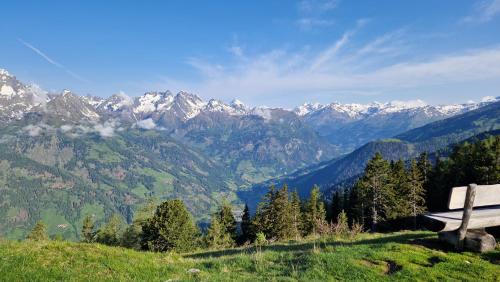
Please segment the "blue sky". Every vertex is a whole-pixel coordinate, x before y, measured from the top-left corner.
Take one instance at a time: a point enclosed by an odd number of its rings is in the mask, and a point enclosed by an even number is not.
[[[66,88],[81,94],[89,94],[106,97],[121,90],[133,97],[151,90],[187,90],[205,98],[215,98],[227,101],[237,98],[250,105],[260,105],[292,107],[307,102],[361,102],[421,99],[431,104],[479,100],[485,96],[500,96],[500,0],[463,0],[375,1],[319,0],[283,1],[12,1],[2,3],[2,23],[0,27],[0,67],[5,68],[23,81],[35,83],[50,91],[59,91]]]

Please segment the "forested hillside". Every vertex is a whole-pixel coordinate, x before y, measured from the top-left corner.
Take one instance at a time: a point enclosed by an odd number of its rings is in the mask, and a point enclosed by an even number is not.
[[[130,221],[137,207],[145,203],[145,199],[153,199],[158,202],[170,198],[183,198],[190,210],[200,220],[207,219],[209,210],[223,199],[237,204],[234,192],[240,186],[232,180],[232,175],[219,164],[205,157],[205,155],[164,136],[158,131],[128,130],[117,134],[112,138],[103,138],[98,134],[91,134],[77,137],[70,137],[66,134],[55,131],[49,131],[38,136],[14,135],[4,132],[0,148],[0,191],[0,231],[9,238],[22,238],[36,221],[43,220],[48,224],[51,233],[63,233],[65,238],[76,240],[83,218],[88,215],[95,215],[96,221],[101,222],[115,212],[120,213],[126,221]],[[13,126],[8,129],[17,132]]]

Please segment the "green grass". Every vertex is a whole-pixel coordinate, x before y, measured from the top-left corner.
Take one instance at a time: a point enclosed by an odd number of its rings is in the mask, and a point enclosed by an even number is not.
[[[303,242],[280,243],[264,247],[261,252],[256,252],[254,248],[244,248],[215,251],[205,251],[186,254],[138,252],[121,248],[108,247],[96,244],[85,244],[65,242],[20,242],[8,241],[0,242],[0,281],[188,281],[334,281],[338,280],[355,281],[500,281],[500,250],[482,255],[478,254],[449,252],[441,248],[434,234],[425,232],[404,232],[388,234],[362,234],[354,241],[329,239],[318,241],[307,240]],[[200,269],[199,273],[193,274],[188,271],[193,268]]]

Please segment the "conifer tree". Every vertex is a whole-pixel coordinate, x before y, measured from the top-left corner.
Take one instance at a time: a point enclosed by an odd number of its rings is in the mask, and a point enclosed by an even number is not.
[[[92,216],[88,215],[84,218],[84,219],[82,227],[81,236],[81,238],[82,242],[89,243],[93,242],[96,234],[94,230],[95,226]]]
[[[420,172],[424,184],[428,183],[430,175],[432,171],[432,165],[426,152],[422,152],[419,156],[417,160],[417,166]]]
[[[220,223],[219,215],[215,214],[212,218],[210,226],[205,237],[208,247],[213,248],[226,248],[234,246],[234,241],[231,236],[227,231],[225,227]]]
[[[336,223],[339,215],[343,209],[343,196],[339,190],[336,190],[333,194],[330,211],[331,215],[330,216],[332,221]]]
[[[291,208],[292,220],[293,232],[291,237],[295,237],[297,241],[300,236],[302,232],[302,219],[301,206],[301,202],[297,191],[295,190],[291,195],[290,210]]]
[[[239,240],[239,243],[242,244],[248,241],[253,241],[255,235],[254,233],[250,211],[248,206],[245,202],[245,205],[242,216],[241,221],[241,232]]]
[[[35,226],[27,236],[26,238],[27,240],[38,241],[42,241],[49,240],[49,237],[47,233],[47,228],[45,224],[41,221],[38,221]]]
[[[219,218],[219,222],[223,229],[225,233],[229,234],[230,237],[234,240],[236,240],[237,236],[237,225],[236,220],[233,214],[232,208],[229,204],[225,203],[224,203],[221,208],[218,214]]]
[[[269,234],[273,231],[271,231],[274,219],[270,216],[275,214],[274,209],[274,205],[271,204],[274,202],[275,194],[275,189],[274,185],[271,185],[268,190],[268,192],[264,195],[263,200],[259,202],[255,216],[253,220],[253,224],[256,233],[262,232],[264,234]]]
[[[429,180],[427,185],[426,198],[427,207],[429,211],[433,212],[442,211],[446,210],[446,199],[449,194],[449,190],[454,184],[453,182],[448,180],[449,168],[449,162],[440,160],[442,159],[437,156],[435,167],[431,172],[429,176]]]
[[[390,178],[391,184],[391,188],[388,189],[393,189],[394,199],[386,199],[390,201],[385,212],[386,218],[390,219],[394,219],[400,217],[409,216],[411,212],[410,204],[408,198],[408,180],[407,173],[404,162],[401,158],[396,162],[391,162],[390,168],[391,170]]]
[[[294,235],[293,220],[291,212],[291,205],[289,200],[288,189],[286,185],[277,191],[272,185],[263,200],[259,205],[254,220],[254,224],[257,233],[260,232],[264,233],[267,238],[275,239],[279,240],[289,238]]]
[[[325,220],[326,213],[319,189],[319,187],[315,185],[311,191],[310,196],[305,206],[304,219],[304,228],[306,235],[312,234],[315,235],[317,234],[318,226],[321,222]]]
[[[491,137],[475,144],[473,146],[471,154],[472,163],[470,164],[473,169],[473,177],[476,183],[487,185],[492,184],[496,184],[500,179],[500,138],[495,138]]]
[[[363,177],[358,182],[357,186],[360,190],[359,197],[360,195],[363,206],[366,206],[371,220],[371,228],[372,232],[376,231],[378,223],[383,219],[385,219],[386,214],[390,209],[390,201],[393,197],[391,182],[389,163],[385,160],[383,158],[381,154],[377,152],[373,158],[368,163],[365,169]]]
[[[416,161],[412,160],[410,167],[408,171],[408,177],[407,181],[408,183],[407,188],[408,186],[407,200],[411,209],[410,211],[413,218],[413,228],[416,229],[417,222],[416,221],[418,215],[425,211],[425,191],[423,185],[423,179],[419,168]]]
[[[196,242],[198,232],[190,214],[186,209],[184,203],[180,200],[168,200],[159,206],[158,206],[153,217],[147,220],[142,227],[142,234],[141,243],[143,248],[154,251],[166,251],[170,250],[187,251],[192,249]]]
[[[124,223],[123,219],[120,215],[115,213],[110,217],[108,221],[97,233],[96,242],[107,245],[113,246],[117,246],[120,244],[122,229],[124,227]]]
[[[295,231],[293,224],[293,215],[291,210],[291,206],[289,198],[289,194],[287,185],[285,185],[277,191],[272,204],[274,207],[274,215],[271,215],[274,219],[273,229],[270,238],[285,239],[295,237],[294,231]]]

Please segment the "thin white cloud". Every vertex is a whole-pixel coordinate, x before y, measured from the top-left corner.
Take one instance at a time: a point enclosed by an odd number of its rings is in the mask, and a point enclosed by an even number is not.
[[[328,27],[334,25],[335,21],[328,17],[327,13],[335,9],[340,1],[334,0],[303,0],[298,3],[298,8],[299,18],[295,22],[300,29],[304,31],[308,31],[313,30],[317,28],[321,28]]]
[[[484,23],[490,21],[498,15],[500,14],[500,0],[484,0],[477,5],[473,14],[462,19],[464,22],[479,23]]]
[[[124,106],[130,106],[134,104],[134,99],[126,94],[124,91],[120,90],[116,95],[121,98],[122,98],[121,105]]]
[[[319,14],[324,13],[330,11],[334,9],[338,6],[339,2],[338,0],[303,0],[299,2],[298,6],[299,12],[306,14]]]
[[[342,47],[347,44],[349,40],[353,33],[353,32],[349,31],[349,32],[344,33],[341,38],[332,45],[318,55],[313,62],[311,66],[312,71],[316,70],[320,68],[332,60]]]
[[[80,81],[88,83],[90,81],[70,70],[63,65],[54,60],[47,55],[39,49],[27,42],[20,38],[18,38],[18,41],[26,47],[30,49],[49,63],[63,70],[71,76],[76,79]]]
[[[146,130],[154,129],[156,127],[156,123],[150,118],[146,119],[139,121],[135,124],[136,126],[142,129],[148,129]]]
[[[318,52],[311,52],[308,48],[297,51],[275,50],[227,64],[212,63],[192,58],[197,64],[191,64],[204,78],[196,84],[190,84],[188,88],[207,97],[215,97],[228,100],[238,96],[255,103],[268,103],[283,104],[283,101],[296,101],[307,95],[316,97],[341,93],[345,95],[378,95],[385,92],[411,93],[425,88],[427,93],[432,87],[447,86],[463,83],[480,86],[485,84],[498,82],[500,78],[500,46],[462,51],[452,54],[443,54],[425,58],[416,58],[410,55],[392,62],[374,63],[367,67],[352,67],[365,64],[373,58],[375,53],[378,61],[382,61],[386,58],[392,58],[392,52],[378,52],[386,48],[400,44],[400,36],[389,36],[374,43],[370,46],[362,45],[357,48],[344,48],[353,35],[347,31],[342,37],[328,47]],[[345,56],[350,58],[349,64],[345,64]],[[342,56],[338,56],[340,50],[342,50]]]
[[[305,17],[297,20],[297,22],[296,22],[300,29],[305,30],[311,30],[318,27],[326,27],[331,26],[335,24],[335,21],[330,19],[323,19],[315,18]]]
[[[368,19],[361,19],[358,20],[355,28],[344,33],[340,39],[319,54],[315,59],[311,65],[311,70],[318,70],[326,64],[332,61],[339,52],[349,41],[352,36],[361,28],[368,22]]]

